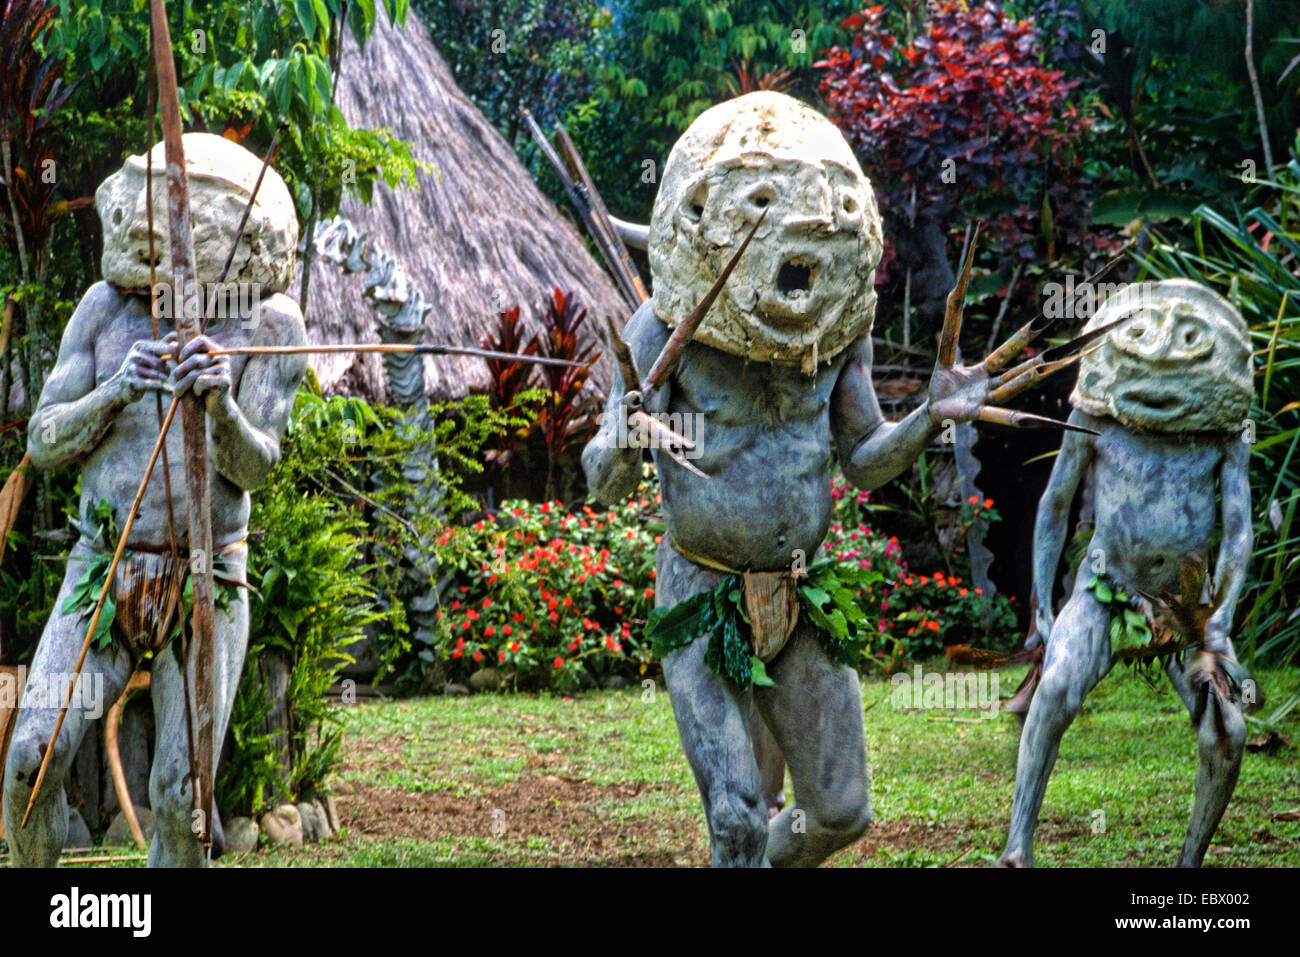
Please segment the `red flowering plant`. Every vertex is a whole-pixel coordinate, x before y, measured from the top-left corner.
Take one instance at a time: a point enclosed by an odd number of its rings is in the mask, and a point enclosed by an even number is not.
[[[1037,256],[1036,241],[1046,235],[1049,248],[1062,226],[1079,231],[1087,216],[1079,200],[1079,149],[1090,121],[1070,99],[1077,82],[1041,60],[1042,41],[1033,18],[1019,19],[992,1],[940,0],[929,7],[924,22],[909,41],[910,24],[886,22],[885,6],[875,5],[849,17],[840,25],[853,32],[850,47],[832,47],[816,65],[824,71],[820,88],[832,118],[864,160],[878,190],[883,213],[897,221],[933,219],[943,225],[987,215],[986,234],[1016,262]]]
[[[861,670],[893,672],[904,668],[909,660],[940,653],[945,645],[960,642],[980,643],[1011,634],[1017,623],[1008,598],[1001,595],[987,596],[963,576],[941,571],[930,574],[914,574],[902,559],[902,548],[896,536],[887,537],[868,525],[870,493],[851,487],[839,471],[832,476],[833,518],[825,544],[826,552],[837,560],[882,573],[885,579],[858,592],[861,607],[876,623],[879,640],[865,650]],[[964,504],[956,520],[968,527],[977,520],[992,521],[998,519],[992,500],[973,499]]]
[[[499,509],[469,526],[447,528],[438,543],[459,556],[456,584],[439,614],[444,627],[440,652],[456,677],[490,666],[506,672],[515,687],[576,687],[616,673],[643,673],[651,660],[649,645],[640,636],[653,600],[655,546],[663,534],[656,486],[648,485],[644,494],[613,508],[582,507],[567,509],[558,502],[504,501]]]

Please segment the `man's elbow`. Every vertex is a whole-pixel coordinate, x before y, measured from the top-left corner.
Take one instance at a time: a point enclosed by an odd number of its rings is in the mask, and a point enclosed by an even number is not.
[[[46,441],[46,432],[50,430],[50,426],[42,424],[34,417],[30,423],[26,450],[32,467],[41,470],[51,470],[75,461],[76,456],[68,453],[56,442]]]
[[[229,468],[221,469],[223,476],[243,491],[252,492],[264,483],[280,459],[280,449],[261,449],[244,459],[233,463]]]
[[[590,498],[605,505],[614,505],[630,496],[635,490],[640,474],[639,458],[633,467],[627,467],[618,453],[625,450],[601,447],[596,439],[589,443],[582,456],[582,465],[588,484]]]

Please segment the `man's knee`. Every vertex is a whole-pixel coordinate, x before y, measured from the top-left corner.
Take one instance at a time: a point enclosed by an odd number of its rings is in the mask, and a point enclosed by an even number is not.
[[[1202,756],[1233,761],[1240,761],[1247,735],[1246,725],[1239,706],[1231,702],[1209,701],[1197,732],[1198,748]],[[1222,721],[1222,733],[1212,713],[1216,705],[1220,710]]]
[[[1076,677],[1070,675],[1062,668],[1049,668],[1044,673],[1035,694],[1036,702],[1040,702],[1040,708],[1048,715],[1068,720],[1074,717],[1081,708],[1084,696],[1084,682]]]
[[[853,842],[868,829],[874,818],[870,805],[869,795],[865,785],[858,784],[846,789],[839,794],[826,797],[812,812],[814,826],[841,846]]]
[[[34,788],[48,744],[48,732],[43,734],[34,724],[23,724],[21,712],[18,726],[15,730],[6,759],[4,777],[4,784],[6,795],[11,789],[28,793]],[[52,789],[56,791],[62,768],[68,763],[67,744],[60,742],[51,758],[43,788],[48,785],[55,785]]]
[[[729,849],[733,854],[748,855],[756,852],[761,854],[766,847],[769,819],[765,802],[759,794],[719,787],[710,795],[709,808],[709,823],[715,840]]]

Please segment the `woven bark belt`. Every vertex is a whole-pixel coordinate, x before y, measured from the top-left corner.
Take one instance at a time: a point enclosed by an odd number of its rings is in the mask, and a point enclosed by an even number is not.
[[[769,663],[781,652],[791,636],[799,618],[800,606],[798,583],[801,573],[789,570],[760,572],[750,572],[733,569],[708,557],[680,546],[676,539],[670,536],[671,546],[688,562],[709,570],[742,577],[745,612],[750,624],[751,644],[755,655],[765,664]]]

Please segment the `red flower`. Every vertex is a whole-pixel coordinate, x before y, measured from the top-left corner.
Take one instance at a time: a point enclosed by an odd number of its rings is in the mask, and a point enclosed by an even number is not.
[[[513,630],[510,625],[504,625],[502,629],[502,633],[507,636],[511,635]]]
[[[485,628],[484,633],[485,637],[492,637],[495,633],[495,627],[490,625]]]
[[[485,597],[482,601],[481,606],[485,609],[492,607],[492,602],[489,597]]]
[[[499,662],[504,662],[506,656],[506,652],[507,651],[503,650],[499,652],[498,659]]]
[[[564,665],[564,660],[557,656],[553,661],[553,667],[560,670]]]
[[[481,651],[477,650],[472,655],[473,659],[477,662],[482,662],[482,655]]]
[[[454,658],[458,658],[462,657],[463,653],[462,649],[458,647],[457,649],[453,651],[452,656]]]
[[[517,641],[512,641],[509,646],[509,650],[514,651],[518,651],[520,647],[520,643]]]

